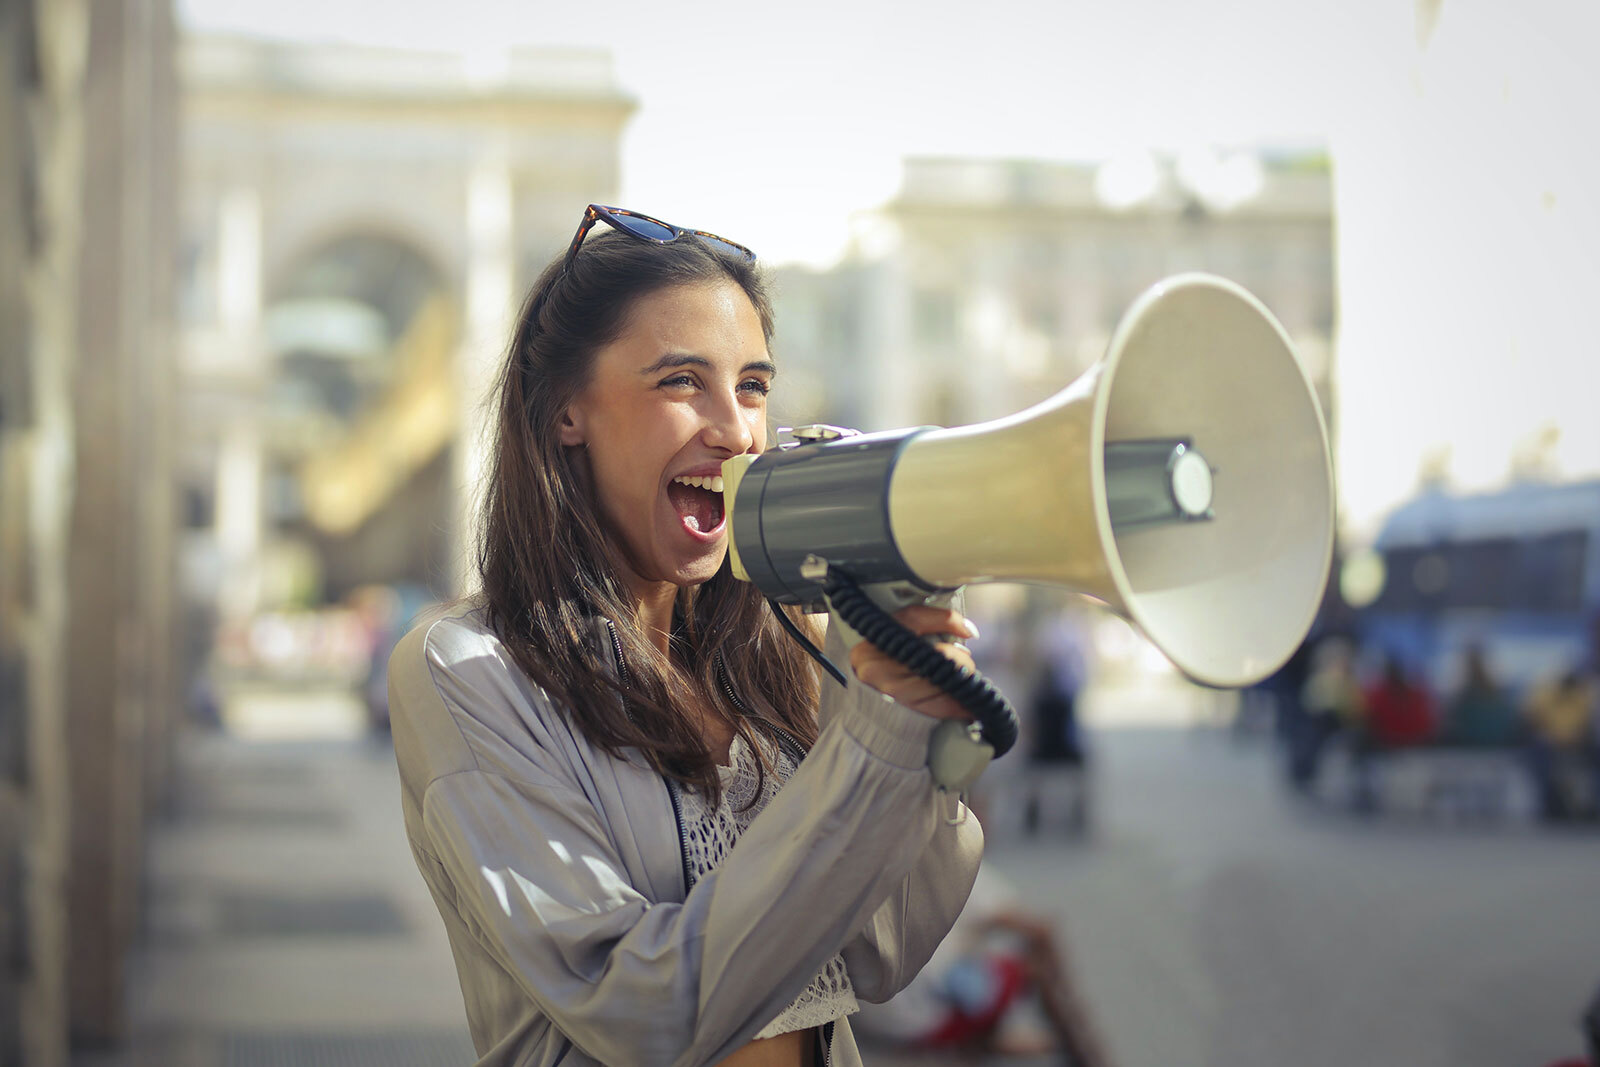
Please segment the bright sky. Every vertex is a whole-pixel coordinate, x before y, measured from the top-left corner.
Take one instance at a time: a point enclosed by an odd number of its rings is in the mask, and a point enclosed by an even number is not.
[[[620,0],[603,5],[493,0],[179,0],[180,16],[187,25],[304,39],[324,39],[481,53],[514,44],[598,46],[614,54],[620,83],[641,105],[624,138],[622,203],[676,222],[727,234],[757,249],[769,263],[796,260],[825,264],[843,250],[851,214],[886,201],[898,187],[901,159],[910,153],[1094,160],[1140,146],[1176,149],[1195,144],[1322,143],[1327,133],[1328,87],[1360,20],[1328,2],[1286,3],[1276,0],[991,0],[983,4],[881,0],[813,0],[787,8],[738,0],[696,0],[674,4]]]

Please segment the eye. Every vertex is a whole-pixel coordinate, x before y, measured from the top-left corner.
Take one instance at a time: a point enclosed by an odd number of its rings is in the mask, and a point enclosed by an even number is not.
[[[696,384],[694,378],[687,374],[681,374],[663,380],[659,385],[671,387],[692,387]]]
[[[770,383],[757,379],[748,379],[740,383],[739,389],[750,395],[766,396],[770,391]]]

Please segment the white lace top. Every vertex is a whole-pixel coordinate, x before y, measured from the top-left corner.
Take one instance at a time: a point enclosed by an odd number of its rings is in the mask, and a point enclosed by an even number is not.
[[[758,777],[757,757],[737,734],[730,748],[730,766],[718,766],[723,793],[720,805],[709,810],[706,797],[688,788],[681,793],[691,886],[718,865],[741,834],[796,770],[795,764],[780,746],[758,735],[760,745],[779,774],[766,774],[754,804]],[[755,1037],[766,1038],[793,1031],[820,1026],[860,1010],[841,956],[836,954],[800,993],[796,1000],[760,1031]]]

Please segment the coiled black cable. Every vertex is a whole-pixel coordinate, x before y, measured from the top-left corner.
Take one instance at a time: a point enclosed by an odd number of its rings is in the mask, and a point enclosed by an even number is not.
[[[848,575],[830,565],[822,587],[832,609],[856,632],[898,662],[946,692],[975,717],[982,730],[983,740],[993,748],[995,757],[1003,755],[1015,745],[1019,731],[1017,714],[1005,695],[982,674],[954,662],[873,602]]]

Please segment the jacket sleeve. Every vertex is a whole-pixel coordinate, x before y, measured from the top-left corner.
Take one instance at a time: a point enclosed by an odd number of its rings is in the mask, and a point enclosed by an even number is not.
[[[954,797],[935,793],[938,815],[935,828],[907,874],[841,952],[858,999],[882,1004],[904,988],[921,970],[960,915],[976,879],[984,845],[983,831],[975,815]],[[819,723],[824,729],[839,716],[867,715],[889,705],[886,697],[857,680],[849,667],[848,649],[835,626],[829,625],[825,654],[845,671],[850,683],[844,688],[825,675],[819,710]]]
[[[440,702],[425,713],[450,715],[475,747],[492,746],[472,765],[429,782],[421,798],[422,842],[447,879],[457,912],[484,950],[519,983],[534,1006],[589,1057],[609,1063],[695,1065],[719,1061],[742,1045],[792,1001],[829,958],[866,925],[891,935],[907,926],[904,911],[920,904],[918,871],[939,828],[940,801],[924,762],[933,720],[894,703],[862,700],[835,715],[798,771],[748,828],[715,871],[698,881],[683,903],[651,902],[631,882],[610,830],[557,744],[498,746],[492,731],[474,730],[473,705],[506,698],[492,683],[480,690],[441,659],[427,664],[434,682],[407,699]],[[902,975],[909,959],[926,957],[921,945],[880,969]],[[892,894],[894,921],[880,924],[874,916]],[[560,717],[547,703],[535,711],[547,723]]]

